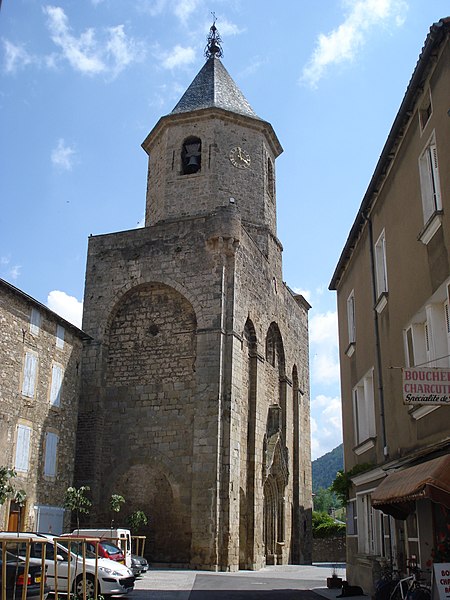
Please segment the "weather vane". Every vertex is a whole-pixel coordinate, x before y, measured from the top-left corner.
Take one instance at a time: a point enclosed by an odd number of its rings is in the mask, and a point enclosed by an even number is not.
[[[221,46],[222,41],[215,25],[216,20],[216,16],[214,12],[212,12],[213,19],[213,23],[210,29],[207,40],[207,44],[204,51],[205,57],[209,59],[209,58],[213,56],[222,57],[223,53]]]

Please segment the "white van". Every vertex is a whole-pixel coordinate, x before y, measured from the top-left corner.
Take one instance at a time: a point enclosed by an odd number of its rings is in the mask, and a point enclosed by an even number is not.
[[[128,568],[131,568],[131,534],[129,529],[121,528],[96,528],[88,529],[84,528],[82,529],[75,529],[72,533],[76,535],[91,537],[95,537],[109,541],[121,548],[125,556],[125,563]]]

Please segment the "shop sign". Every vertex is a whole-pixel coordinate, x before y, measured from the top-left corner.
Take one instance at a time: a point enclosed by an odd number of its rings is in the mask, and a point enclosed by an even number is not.
[[[434,368],[406,367],[402,369],[402,378],[403,400],[405,404],[428,404],[433,405],[450,404],[450,369]]]
[[[434,569],[434,588],[435,592],[433,596],[439,598],[439,600],[450,600],[450,563],[436,563],[433,565]]]

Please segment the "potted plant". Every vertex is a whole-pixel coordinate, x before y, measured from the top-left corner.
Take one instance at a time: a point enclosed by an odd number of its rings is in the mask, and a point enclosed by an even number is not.
[[[327,577],[327,588],[332,589],[337,589],[342,587],[342,578],[338,576],[337,568],[336,565],[333,565],[332,573],[331,577]]]

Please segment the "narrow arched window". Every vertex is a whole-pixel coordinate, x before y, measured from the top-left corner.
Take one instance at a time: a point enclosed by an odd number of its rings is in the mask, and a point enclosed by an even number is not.
[[[275,186],[274,169],[272,161],[268,156],[267,163],[267,187],[268,193],[270,198],[274,199],[275,190]]]
[[[201,168],[201,139],[194,137],[189,137],[184,141],[181,152],[182,166],[182,175],[197,173]]]

